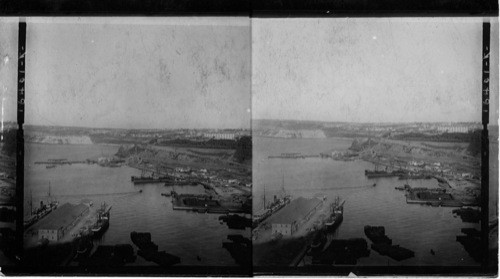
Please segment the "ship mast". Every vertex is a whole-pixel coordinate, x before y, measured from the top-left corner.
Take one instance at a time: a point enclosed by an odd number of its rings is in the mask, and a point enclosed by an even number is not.
[[[264,209],[266,209],[266,205],[265,192],[265,184],[264,187],[264,192],[263,199],[264,205]]]
[[[30,214],[33,215],[33,202],[32,193],[32,189],[30,189],[30,200],[29,204],[30,208]]]
[[[284,173],[282,168],[282,187],[281,187],[282,189],[283,199],[286,195],[285,187],[284,178]]]
[[[283,192],[285,190],[284,177],[284,173],[282,173],[282,186]]]

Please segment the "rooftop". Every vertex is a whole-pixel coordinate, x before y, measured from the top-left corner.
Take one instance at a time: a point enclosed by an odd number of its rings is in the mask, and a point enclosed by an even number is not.
[[[299,197],[273,215],[269,218],[268,223],[275,224],[289,224],[295,221],[303,219],[311,210],[321,203],[321,200],[317,198],[307,199],[303,197]]]
[[[89,208],[86,205],[82,204],[75,205],[66,203],[60,206],[54,211],[49,214],[44,218],[34,225],[33,226],[33,230],[46,229],[53,230],[66,227],[70,224],[81,214]]]

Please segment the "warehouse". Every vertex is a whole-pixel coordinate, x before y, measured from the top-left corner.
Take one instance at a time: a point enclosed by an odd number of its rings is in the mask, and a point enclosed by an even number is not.
[[[299,197],[286,206],[268,219],[272,226],[272,235],[279,234],[286,236],[290,236],[294,234],[300,227],[304,223],[315,213],[318,208],[322,206],[324,200],[316,198],[308,199],[301,197]]]
[[[84,214],[88,212],[89,207],[83,204],[74,205],[67,203],[65,203],[53,212],[49,214],[43,219],[33,226],[33,231],[38,231],[38,240],[46,239],[50,241],[59,241],[67,232],[69,230],[75,226],[78,221]]]

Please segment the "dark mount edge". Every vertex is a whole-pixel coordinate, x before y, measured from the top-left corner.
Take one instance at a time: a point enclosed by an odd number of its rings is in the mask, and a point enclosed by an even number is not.
[[[25,94],[25,63],[26,41],[26,22],[24,18],[20,18],[19,22],[18,39],[18,66],[17,89],[18,89],[17,116],[18,129],[17,130],[16,165],[16,229],[15,236],[16,234],[15,257],[17,263],[22,260],[23,254],[23,236],[24,230],[23,226],[24,220],[24,133],[23,129],[25,105],[24,106]]]
[[[285,17],[399,17],[410,17],[417,16],[424,17],[447,16],[498,16],[498,2],[493,0],[468,1],[464,0],[429,0],[411,1],[389,0],[145,0],[141,1],[135,0],[60,0],[56,1],[44,0],[6,0],[0,2],[0,15],[9,16],[69,16],[73,15],[84,16],[228,16]]]
[[[489,83],[490,73],[490,36],[491,24],[488,22],[483,22],[482,43],[482,80],[482,90],[481,94],[482,98],[482,123],[483,127],[481,145],[481,247],[484,252],[482,260],[482,266],[485,272],[487,270],[490,263],[489,258],[489,189],[489,146],[488,131],[489,117],[490,81]]]
[[[40,267],[7,266],[1,268],[4,274],[28,275],[39,274],[75,274],[98,275],[114,274],[129,275],[145,274],[161,276],[167,274],[179,276],[194,275],[206,275],[215,274],[219,276],[228,276],[241,275],[245,276],[277,274],[300,274],[305,275],[318,274],[331,274],[346,275],[353,271],[356,275],[393,274],[403,274],[407,275],[426,274],[444,274],[465,275],[482,273],[492,275],[497,274],[497,267],[489,266],[487,262],[489,257],[485,256],[485,261],[481,267],[388,267],[321,267],[307,268],[257,267],[251,268],[211,267],[173,267],[168,269],[157,267],[122,267],[118,268]],[[319,9],[310,8],[306,9],[291,9],[287,10],[274,7],[263,9],[253,3],[258,1],[246,2],[241,9],[221,9],[213,11],[193,10],[165,11],[152,11],[146,4],[144,9],[134,10],[122,10],[114,8],[98,12],[79,8],[69,11],[62,11],[48,5],[37,10],[26,6],[8,7],[13,1],[0,2],[0,14],[9,16],[30,15],[47,15],[54,16],[77,15],[117,15],[132,16],[136,15],[185,16],[240,16],[263,17],[344,17],[348,16],[365,17],[380,17],[403,16],[407,17],[422,16],[474,16],[478,17],[487,16],[498,16],[498,3],[494,1],[488,1],[495,3],[486,8],[470,10],[466,9],[438,9],[420,10],[412,9],[396,11],[392,9],[386,10],[339,10],[334,7]],[[22,253],[24,194],[24,139],[23,135],[24,113],[24,93],[20,93],[20,84],[18,79],[18,123],[17,139],[16,200],[17,204],[16,237],[18,247]],[[488,225],[488,191],[489,173],[488,118],[485,124],[483,112],[482,162],[482,224]],[[19,25],[19,40],[18,51],[21,56],[20,46],[26,42],[26,24],[22,18]],[[483,229],[483,249],[488,244],[487,233]],[[18,60],[18,78],[20,67]],[[483,93],[483,108],[485,98]]]

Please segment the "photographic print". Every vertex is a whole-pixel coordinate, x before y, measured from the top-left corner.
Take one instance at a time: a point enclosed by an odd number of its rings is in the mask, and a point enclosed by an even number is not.
[[[497,168],[492,167],[489,201],[489,246],[487,252],[481,245],[481,214],[486,208],[481,206],[481,158],[483,62],[483,21],[491,23],[491,53],[488,49],[490,77],[487,82],[492,93],[491,100],[490,128],[498,130],[498,24],[496,19],[432,18],[304,18],[284,19],[252,18],[253,184],[253,262],[256,271],[288,270],[283,267],[300,272],[300,268],[387,267],[387,273],[394,267],[480,267],[484,254],[490,254],[489,267],[495,267],[498,247],[498,191]],[[491,132],[491,162],[496,162],[498,149],[497,132]]]
[[[251,209],[252,199],[250,61],[250,23],[248,18],[187,18],[28,18],[26,35],[26,121],[25,130],[24,261],[26,266],[70,266],[97,267],[146,266],[186,266],[247,267],[251,265]]]

